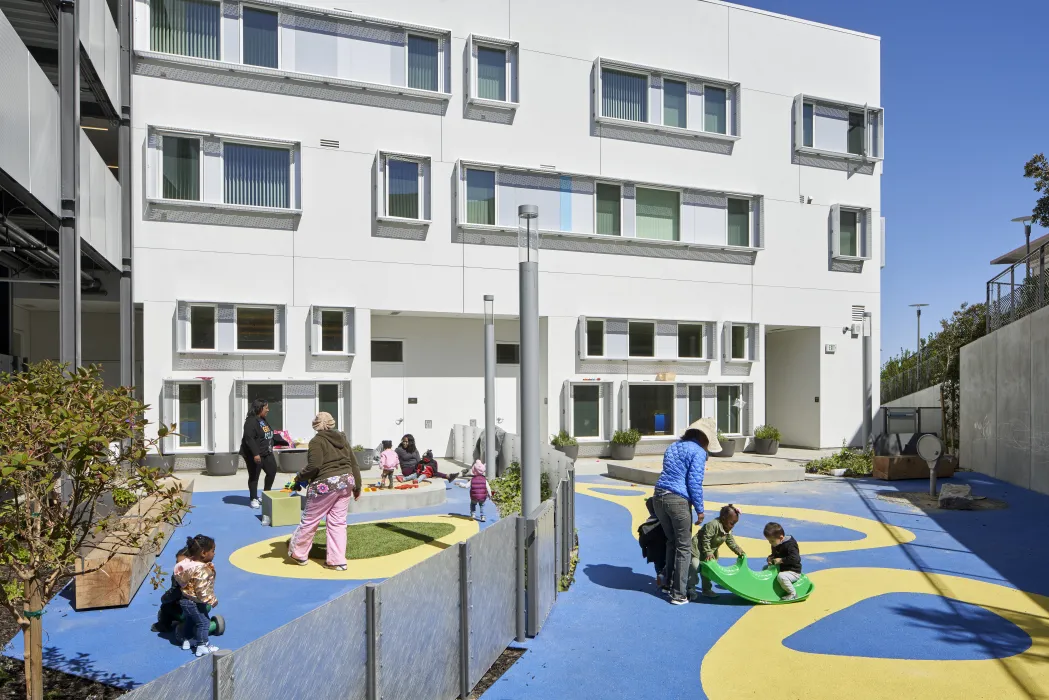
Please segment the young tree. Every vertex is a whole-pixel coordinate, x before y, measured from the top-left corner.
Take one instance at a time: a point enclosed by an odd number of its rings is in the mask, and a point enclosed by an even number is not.
[[[28,700],[42,700],[42,614],[45,603],[74,572],[78,554],[85,545],[98,545],[109,536],[116,543],[102,559],[93,560],[87,573],[98,569],[123,547],[158,549],[164,537],[157,525],[180,523],[187,509],[178,486],[162,479],[162,471],[139,464],[154,441],[144,440],[144,407],[127,388],[106,389],[96,367],[69,373],[64,367],[50,361],[31,365],[26,373],[0,375],[0,585],[0,604],[14,614],[24,634],[26,693]],[[114,495],[119,502],[152,497],[157,504],[140,518],[124,519],[113,509]],[[160,437],[170,433],[162,426]]]

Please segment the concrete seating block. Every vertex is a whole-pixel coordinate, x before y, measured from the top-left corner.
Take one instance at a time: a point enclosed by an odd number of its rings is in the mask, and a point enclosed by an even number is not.
[[[270,525],[276,527],[281,526],[296,525],[301,521],[302,499],[299,494],[281,491],[263,491],[262,496],[262,514],[269,517]]]

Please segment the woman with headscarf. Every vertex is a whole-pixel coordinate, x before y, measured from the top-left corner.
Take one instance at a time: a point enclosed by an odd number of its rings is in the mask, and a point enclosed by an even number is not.
[[[240,453],[246,463],[248,472],[248,484],[252,508],[259,509],[261,505],[257,491],[260,472],[265,472],[264,491],[271,491],[277,470],[277,465],[273,450],[274,443],[281,447],[289,444],[280,436],[275,434],[266,418],[269,411],[269,405],[264,399],[256,398],[251,405],[243,429]]]
[[[360,471],[345,435],[335,429],[335,421],[328,412],[319,412],[312,423],[316,434],[309,443],[307,466],[294,477],[296,491],[303,485],[307,485],[306,502],[300,521],[289,542],[288,557],[298,565],[306,565],[316,531],[321,521],[326,519],[327,567],[339,571],[346,571],[346,520],[351,494],[354,500],[360,497],[362,485]]]
[[[416,473],[417,467],[420,460],[420,454],[416,446],[415,440],[412,434],[405,434],[396,450],[402,472],[402,475],[398,477],[398,481],[404,481],[404,479]]]

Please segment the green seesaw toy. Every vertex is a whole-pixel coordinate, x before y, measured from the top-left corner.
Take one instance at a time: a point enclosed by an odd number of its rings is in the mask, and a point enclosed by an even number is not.
[[[799,580],[793,584],[798,597],[791,600],[780,600],[785,592],[776,580],[779,570],[777,566],[772,566],[760,571],[754,571],[747,564],[747,558],[743,556],[738,558],[735,564],[728,566],[722,566],[715,560],[701,562],[702,571],[705,576],[741,598],[755,603],[768,604],[794,603],[805,600],[814,590],[814,585],[803,573]]]

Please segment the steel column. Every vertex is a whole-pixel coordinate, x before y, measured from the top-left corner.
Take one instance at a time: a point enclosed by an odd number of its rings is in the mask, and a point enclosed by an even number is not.
[[[121,189],[120,217],[121,221],[121,273],[119,293],[120,323],[120,383],[129,388],[135,384],[135,337],[132,275],[133,259],[131,151],[131,63],[133,23],[132,14],[134,0],[119,0],[120,70],[120,118],[118,134],[118,172]]]
[[[502,476],[495,456],[496,445],[495,386],[496,362],[496,342],[494,320],[494,295],[484,295],[485,314],[484,333],[484,367],[485,423],[484,428],[485,434],[484,461],[490,475]]]
[[[78,208],[80,116],[80,52],[78,11],[74,0],[58,0],[59,45],[60,173],[59,290],[59,360],[74,370],[81,365],[81,306],[80,233],[77,218],[79,214]]]
[[[539,361],[538,266],[538,262],[519,262],[520,336],[521,347],[520,368],[521,414],[519,418],[521,429],[522,516],[529,517],[540,504],[540,438],[539,431],[540,417],[539,386],[540,382]]]

